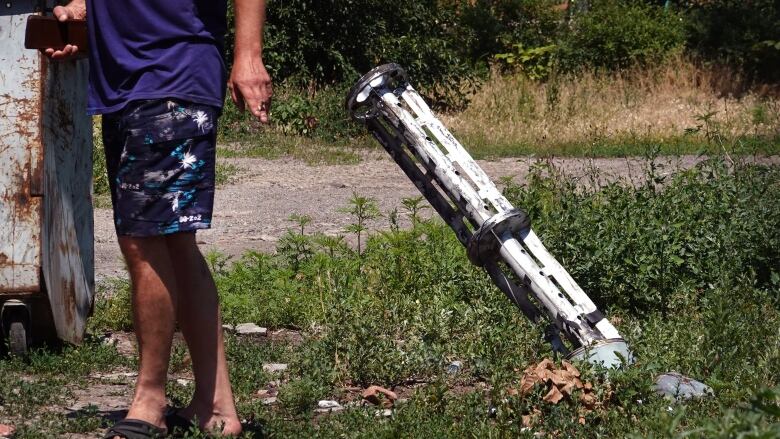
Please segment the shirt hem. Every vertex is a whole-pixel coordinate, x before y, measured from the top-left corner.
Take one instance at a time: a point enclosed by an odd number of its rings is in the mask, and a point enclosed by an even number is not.
[[[129,102],[136,100],[149,99],[160,99],[173,98],[185,100],[193,103],[213,106],[221,110],[225,102],[210,98],[182,93],[158,92],[156,93],[136,93],[124,98],[122,102],[108,107],[88,107],[87,112],[90,116],[112,113],[122,110]]]

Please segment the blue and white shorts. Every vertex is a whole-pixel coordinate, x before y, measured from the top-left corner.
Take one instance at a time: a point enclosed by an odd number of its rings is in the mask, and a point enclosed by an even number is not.
[[[117,234],[126,236],[147,237],[211,228],[215,185],[216,123],[220,109],[210,106],[172,99],[132,101],[121,111],[103,115],[103,138]]]

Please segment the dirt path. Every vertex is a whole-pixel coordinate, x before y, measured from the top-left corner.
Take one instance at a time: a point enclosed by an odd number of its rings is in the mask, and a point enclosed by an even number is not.
[[[391,159],[378,150],[366,154],[360,163],[351,165],[332,165],[310,166],[303,162],[289,159],[272,160],[262,159],[222,159],[240,169],[234,182],[217,190],[213,229],[199,233],[198,239],[204,252],[214,249],[231,256],[238,256],[248,250],[273,251],[279,238],[294,224],[287,219],[293,214],[308,215],[313,219],[307,230],[335,234],[342,233],[351,220],[349,215],[338,210],[346,206],[354,193],[375,199],[383,213],[401,206],[402,198],[420,195],[418,191]],[[555,166],[571,175],[582,177],[584,185],[595,168],[606,179],[623,179],[636,183],[642,179],[646,165],[643,159],[575,159],[554,159]],[[95,216],[96,261],[97,279],[113,276],[125,276],[124,267],[115,239],[110,209],[96,209]],[[537,159],[525,157],[479,162],[485,170],[496,182],[502,177],[511,177],[518,182],[522,182]],[[689,167],[701,159],[691,156],[662,159],[666,172]],[[375,229],[388,227],[387,219],[373,221],[370,227]]]

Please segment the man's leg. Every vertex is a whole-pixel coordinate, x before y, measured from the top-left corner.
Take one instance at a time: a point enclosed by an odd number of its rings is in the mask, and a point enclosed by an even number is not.
[[[173,334],[175,327],[175,315],[177,286],[174,271],[165,237],[134,238],[125,236],[119,236],[119,243],[127,264],[132,286],[132,301],[134,328],[137,336],[140,360],[139,371],[133,401],[126,418],[142,420],[165,428],[164,414],[166,406],[165,388]]]
[[[195,233],[178,233],[166,237],[169,252],[178,284],[178,295],[177,317],[191,355],[196,388],[192,403],[179,414],[189,419],[197,416],[202,428],[221,430],[223,434],[240,434],[241,426],[236,411],[230,383],[224,345],[216,286],[206,263],[196,244]]]

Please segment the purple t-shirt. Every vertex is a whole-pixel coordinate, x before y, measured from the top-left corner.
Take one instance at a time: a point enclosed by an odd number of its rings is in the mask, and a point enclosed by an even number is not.
[[[226,29],[226,0],[87,0],[90,50],[89,114],[100,114],[118,111],[129,101],[144,99],[177,98],[197,103],[221,107],[224,99],[227,81],[223,56],[223,40]]]

